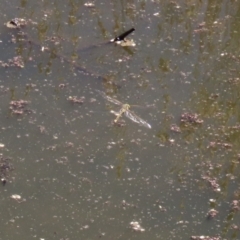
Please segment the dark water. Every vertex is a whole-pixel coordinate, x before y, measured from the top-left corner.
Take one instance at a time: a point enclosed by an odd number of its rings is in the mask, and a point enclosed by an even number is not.
[[[219,236],[223,239],[239,239],[240,222],[238,210],[233,210],[233,200],[240,201],[239,176],[240,113],[239,102],[240,83],[239,68],[239,20],[240,2],[233,1],[94,1],[94,7],[86,7],[84,1],[4,1],[0,3],[1,30],[0,34],[1,54],[0,60],[6,63],[16,55],[24,58],[24,67],[0,67],[0,110],[1,132],[0,143],[6,145],[1,148],[1,159],[10,158],[9,162],[14,169],[6,174],[7,184],[1,187],[0,203],[0,239],[127,239],[188,239],[192,236]],[[119,110],[118,106],[105,101],[95,90],[100,90],[125,103],[141,105],[155,105],[149,108],[133,108],[134,112],[152,125],[152,129],[144,128],[126,118],[123,126],[112,125],[114,117],[109,110]],[[136,47],[123,47],[112,44],[97,45],[103,43],[134,26],[137,30],[130,36],[136,43]],[[27,19],[33,22],[22,29],[28,35],[28,41],[20,39],[17,29],[9,29],[3,24],[15,17]],[[29,101],[22,115],[15,115],[10,109],[10,101]],[[192,121],[180,122],[183,113],[198,114],[199,123]],[[145,232],[134,231],[129,224],[133,221],[138,221]],[[213,220],[206,217],[212,207],[219,212]],[[82,104],[72,103],[67,99],[71,96],[84,99]],[[13,193],[22,196],[21,204],[10,197]],[[171,130],[173,124],[181,128],[179,133]],[[76,63],[71,64],[60,56],[65,56]]]

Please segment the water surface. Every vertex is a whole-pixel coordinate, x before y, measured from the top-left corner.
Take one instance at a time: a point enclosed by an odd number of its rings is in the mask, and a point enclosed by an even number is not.
[[[14,170],[7,174],[7,184],[1,187],[0,239],[86,239],[188,239],[192,236],[220,236],[224,239],[239,239],[239,230],[232,229],[239,226],[239,212],[233,209],[232,200],[240,200],[239,187],[239,118],[239,14],[240,6],[237,1],[178,1],[178,3],[166,1],[93,1],[94,7],[85,6],[85,1],[4,1],[0,4],[1,32],[1,61],[6,62],[16,56],[24,58],[24,67],[0,67],[0,95],[1,143],[6,146],[0,149],[3,158],[9,157]],[[100,90],[125,103],[142,106],[155,105],[151,108],[133,108],[134,112],[151,124],[152,129],[144,128],[126,119],[123,126],[113,125],[114,116],[109,112],[120,108],[106,101],[95,90]],[[130,36],[136,43],[136,47],[123,47],[112,44],[102,44],[132,27],[137,30]],[[27,35],[29,41],[21,40],[16,29],[9,29],[3,24],[15,17],[29,19],[33,22],[22,29]],[[10,101],[29,101],[23,114],[17,115],[10,110]],[[202,123],[181,122],[181,116],[185,113],[197,114]],[[131,221],[138,221],[145,232],[135,232],[130,226]],[[215,218],[210,219],[206,216],[212,207],[219,212]],[[68,102],[70,95],[84,100],[82,104]],[[24,201],[19,203],[9,197],[13,194],[19,194]],[[172,131],[173,123],[180,128],[180,132]],[[76,63],[63,60],[63,56]]]

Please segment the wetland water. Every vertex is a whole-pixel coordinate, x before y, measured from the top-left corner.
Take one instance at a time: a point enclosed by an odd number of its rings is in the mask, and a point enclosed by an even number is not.
[[[189,239],[193,236],[206,236],[200,239],[240,239],[240,190],[239,185],[240,165],[240,123],[239,93],[240,89],[239,62],[239,39],[240,1],[95,1],[93,6],[87,6],[85,1],[54,1],[2,0],[0,4],[0,28],[1,64],[7,63],[13,66],[0,68],[0,119],[1,123],[0,152],[0,178],[6,178],[7,183],[0,188],[0,240],[31,239],[100,239],[181,239]],[[115,117],[110,110],[120,110],[118,106],[105,101],[96,89],[124,103],[143,106],[155,105],[149,108],[130,108],[152,126],[150,130],[122,117],[123,124],[112,124]],[[90,47],[107,41],[132,27],[137,30],[129,36],[136,42],[136,47],[123,47],[113,44],[104,44],[100,47]],[[32,41],[23,41],[16,30],[8,28],[3,24],[16,17],[32,21],[23,30]],[[87,71],[82,72],[56,55],[65,56]],[[24,62],[23,67],[17,67],[8,59],[21,56]],[[138,222],[142,228],[135,230],[130,222]],[[21,200],[10,198],[14,194],[21,195]],[[73,97],[82,103],[73,103]]]

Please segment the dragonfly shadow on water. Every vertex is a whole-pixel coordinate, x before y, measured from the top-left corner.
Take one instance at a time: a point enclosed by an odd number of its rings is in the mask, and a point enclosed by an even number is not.
[[[139,124],[140,125],[145,127],[151,129],[151,125],[144,120],[138,116],[132,111],[130,109],[131,106],[128,104],[124,104],[118,100],[111,97],[107,95],[103,92],[98,90],[96,90],[102,97],[110,102],[115,104],[121,106],[121,109],[117,112],[111,111],[112,114],[113,112],[116,116],[114,123],[117,123],[122,116],[123,115],[124,115],[128,118],[134,122]]]

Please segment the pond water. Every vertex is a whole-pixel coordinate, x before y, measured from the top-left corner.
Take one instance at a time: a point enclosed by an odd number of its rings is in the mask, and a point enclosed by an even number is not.
[[[7,182],[0,187],[0,239],[6,240],[25,239],[132,239],[190,239],[193,235],[205,239],[240,239],[240,189],[239,185],[240,167],[240,123],[240,118],[239,33],[240,1],[143,1],[108,1],[54,0],[50,1],[2,0],[0,11],[0,42],[1,46],[0,89],[0,119],[1,123],[0,152],[0,175]],[[111,110],[119,111],[121,107],[105,100],[97,90],[124,103],[141,106],[130,109],[152,126],[150,130],[122,116],[117,124]],[[129,36],[136,43],[136,47],[124,47],[108,41],[133,27],[137,30]],[[20,29],[9,29],[4,24],[14,18],[24,18],[28,24]],[[139,222],[139,229],[134,229],[132,222]],[[12,194],[18,194],[22,199],[13,199]],[[20,66],[15,62],[20,59]]]

